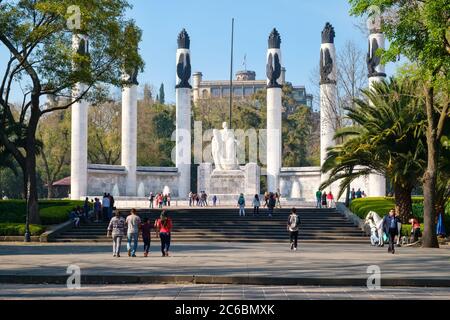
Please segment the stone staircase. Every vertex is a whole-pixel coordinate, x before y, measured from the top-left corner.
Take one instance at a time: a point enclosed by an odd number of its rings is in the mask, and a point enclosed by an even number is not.
[[[237,208],[233,209],[192,208],[193,209],[179,209],[167,210],[173,220],[174,226],[172,237],[173,242],[271,242],[286,241],[289,237],[285,226],[290,209],[276,209],[272,218],[268,217],[267,209],[261,209],[258,217],[252,217],[253,209],[248,208],[246,217],[239,217]],[[361,230],[334,209],[301,208],[297,210],[301,221],[299,240],[303,242],[310,242],[367,243],[368,239]],[[106,236],[107,222],[84,224],[80,228],[68,230],[56,237],[54,241],[61,242],[111,242]],[[137,211],[141,218],[149,217],[152,222],[159,217],[160,210],[141,209]],[[123,216],[128,215],[128,210],[121,210]],[[154,233],[152,233],[153,240],[155,240]]]

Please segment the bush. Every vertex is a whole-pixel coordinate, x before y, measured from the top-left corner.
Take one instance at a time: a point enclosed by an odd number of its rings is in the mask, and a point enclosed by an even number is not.
[[[40,216],[44,225],[55,224],[61,223],[68,220],[68,214],[74,207],[83,206],[83,201],[61,200],[44,200],[39,202]],[[15,223],[25,223],[26,208],[26,204],[24,200],[0,200],[0,222]]]
[[[3,236],[23,236],[25,233],[25,224],[11,223],[0,223],[0,234]],[[32,236],[38,236],[45,232],[46,228],[42,226],[38,225],[30,225],[30,232]]]

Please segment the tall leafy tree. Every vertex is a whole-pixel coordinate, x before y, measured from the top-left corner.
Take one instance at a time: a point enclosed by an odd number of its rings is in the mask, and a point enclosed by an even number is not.
[[[159,91],[159,103],[161,104],[165,104],[165,94],[164,83],[161,83],[161,85]]]
[[[39,223],[37,182],[36,171],[36,132],[39,122],[43,116],[54,111],[68,108],[75,102],[92,96],[98,83],[117,85],[122,85],[122,71],[143,67],[143,61],[136,50],[142,34],[132,21],[126,20],[124,14],[129,5],[126,0],[93,0],[89,1],[79,0],[6,0],[0,2],[0,44],[9,52],[9,56],[4,62],[4,73],[0,80],[0,144],[13,156],[23,172],[25,188],[29,182],[28,203],[31,223]],[[79,82],[87,84],[87,90],[80,92],[65,105],[46,108],[42,100],[43,95],[70,97],[72,88]],[[19,82],[25,88],[18,116],[13,116],[11,101],[12,87]],[[89,35],[89,55],[72,47],[72,38],[74,33]],[[18,139],[22,141],[22,145],[14,143]]]
[[[446,0],[349,0],[351,7],[351,14],[359,16],[375,14],[374,6],[378,7],[384,16],[384,22],[382,28],[390,43],[389,49],[382,53],[383,61],[389,61],[396,60],[399,55],[405,55],[411,62],[416,62],[420,69],[420,73],[423,80],[422,91],[426,102],[424,107],[427,117],[426,137],[427,143],[427,167],[423,177],[424,205],[424,224],[423,247],[438,247],[435,224],[436,218],[436,197],[438,173],[438,165],[440,141],[443,135],[444,129],[450,120],[450,105],[449,101],[450,81],[450,2]],[[436,94],[440,90],[445,97],[442,104],[435,100]]]

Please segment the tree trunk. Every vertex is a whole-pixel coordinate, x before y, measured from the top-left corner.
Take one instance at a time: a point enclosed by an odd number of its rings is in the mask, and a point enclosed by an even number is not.
[[[438,157],[437,146],[437,132],[436,117],[434,109],[434,91],[432,85],[426,89],[426,108],[428,124],[426,137],[427,141],[427,167],[423,179],[424,203],[424,230],[422,240],[423,247],[430,248],[438,248],[439,246],[436,233],[436,198],[437,176],[437,161]]]
[[[52,199],[53,197],[53,185],[52,187],[53,182],[48,182],[47,185],[47,197],[48,199]]]
[[[398,215],[402,223],[407,223],[412,216],[412,199],[411,197],[412,187],[404,187],[399,184],[394,184],[394,192],[396,212]]]
[[[28,204],[29,220],[31,224],[39,224],[41,223],[39,214],[38,199],[37,181],[36,174],[36,152],[34,144],[33,146],[28,146],[27,151],[27,157],[26,161],[27,165],[27,173],[29,181],[29,185]],[[34,140],[33,138],[29,140]]]

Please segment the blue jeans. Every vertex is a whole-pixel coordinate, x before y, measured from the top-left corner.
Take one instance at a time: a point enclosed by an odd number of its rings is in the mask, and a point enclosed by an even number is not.
[[[318,198],[316,201],[316,208],[322,208],[322,203],[321,199]]]
[[[239,208],[239,216],[245,216],[245,207],[244,205],[240,205]]]
[[[169,251],[170,247],[171,234],[166,232],[160,232],[161,248],[161,252],[164,254]]]
[[[135,255],[137,250],[139,233],[128,233],[127,236],[127,250],[131,250],[131,254],[134,255]],[[131,243],[133,240],[133,246]]]

